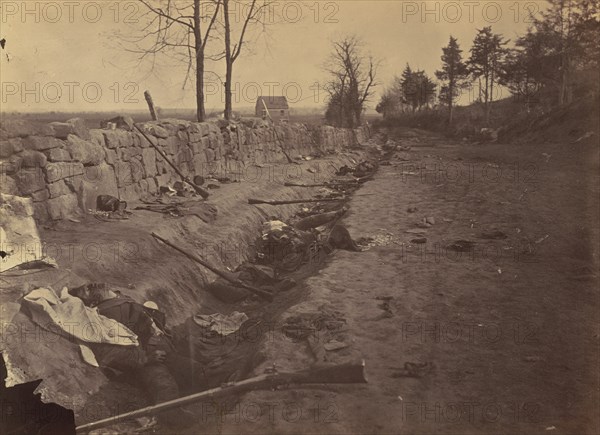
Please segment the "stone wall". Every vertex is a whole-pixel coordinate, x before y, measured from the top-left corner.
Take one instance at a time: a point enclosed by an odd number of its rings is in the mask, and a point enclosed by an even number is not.
[[[41,222],[69,218],[89,210],[95,210],[96,195],[109,194],[126,201],[136,201],[179,179],[175,172],[140,133],[131,129],[126,121],[118,129],[88,129],[82,119],[77,118],[64,122],[56,122],[41,125],[21,120],[4,120],[0,126],[0,192],[33,198],[35,219]],[[354,130],[338,129],[328,126],[313,128],[300,124],[273,126],[255,118],[236,123],[220,120],[200,123],[178,120],[167,120],[143,123],[143,128],[149,137],[185,175],[191,177],[234,172],[247,165],[287,162],[282,146],[290,157],[330,154],[361,142],[370,134],[365,127]]]

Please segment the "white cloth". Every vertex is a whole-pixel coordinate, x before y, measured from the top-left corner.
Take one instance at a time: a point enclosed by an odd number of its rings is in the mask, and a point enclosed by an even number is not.
[[[35,323],[47,330],[74,338],[85,343],[104,343],[127,346],[139,346],[137,337],[130,329],[116,321],[100,314],[94,309],[85,306],[82,300],[69,294],[65,286],[58,297],[52,288],[39,288],[35,289],[25,296],[23,302],[30,310],[32,319]]]

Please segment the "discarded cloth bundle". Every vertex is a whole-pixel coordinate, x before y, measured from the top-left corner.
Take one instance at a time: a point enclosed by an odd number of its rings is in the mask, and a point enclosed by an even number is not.
[[[23,298],[23,305],[27,307],[34,322],[45,329],[71,337],[87,343],[104,343],[127,346],[138,346],[137,336],[130,329],[114,320],[101,315],[95,310],[85,306],[82,300],[69,294],[65,286],[58,297],[52,288],[36,288]]]
[[[110,348],[120,347],[139,348],[138,338],[130,329],[116,321],[100,314],[94,309],[85,306],[82,300],[69,294],[66,286],[61,291],[60,298],[52,288],[36,288],[23,298],[23,305],[28,311],[32,321],[41,327],[52,332],[74,339],[79,345],[83,360],[89,364],[97,367],[99,366],[95,353],[86,344],[92,345],[95,349],[99,346]]]

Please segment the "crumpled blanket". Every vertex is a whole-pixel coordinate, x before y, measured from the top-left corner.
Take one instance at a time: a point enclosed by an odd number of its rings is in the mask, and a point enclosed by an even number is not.
[[[228,315],[218,313],[207,315],[202,315],[200,314],[194,315],[193,319],[196,324],[202,327],[207,328],[223,336],[226,336],[236,332],[247,319],[248,321],[248,316],[244,313],[235,311]]]
[[[86,343],[102,343],[126,346],[139,346],[137,335],[121,323],[100,314],[94,309],[85,306],[82,300],[69,294],[65,286],[58,297],[52,288],[38,288],[33,290],[23,298],[23,303],[29,310],[33,322],[50,331],[76,339],[76,341]],[[79,343],[83,359],[90,364],[98,366],[92,353],[84,344]]]

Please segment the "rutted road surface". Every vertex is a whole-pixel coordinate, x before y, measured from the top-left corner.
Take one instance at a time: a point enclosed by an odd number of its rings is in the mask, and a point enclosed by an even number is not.
[[[200,416],[202,424],[194,430],[228,433],[404,433],[408,434],[543,433],[594,434],[600,432],[598,416],[599,307],[598,282],[598,152],[582,145],[470,145],[454,143],[417,131],[402,131],[390,136],[401,146],[413,147],[408,151],[397,151],[387,165],[355,194],[344,222],[355,239],[371,237],[373,246],[363,252],[336,251],[324,268],[306,281],[307,299],[284,313],[280,326],[290,317],[324,313],[346,322],[335,338],[348,347],[325,353],[328,361],[336,363],[365,358],[369,384],[349,385],[249,393],[235,408],[218,417],[214,409]],[[275,363],[280,370],[299,370],[315,362],[308,344],[288,339],[277,327],[265,342],[266,366]],[[432,226],[419,224],[427,217]]]

